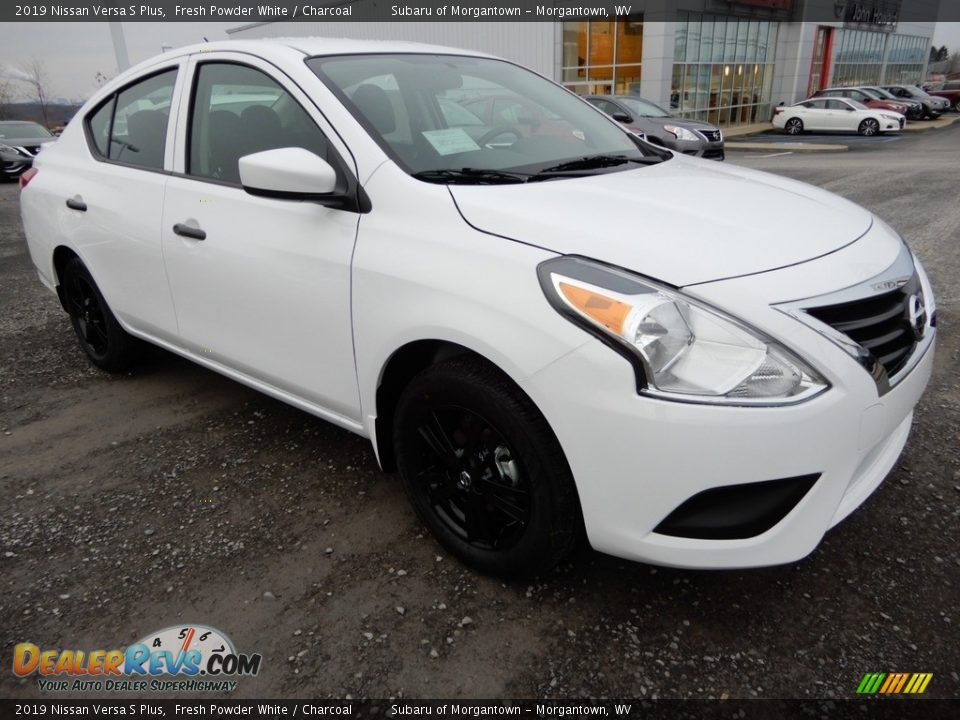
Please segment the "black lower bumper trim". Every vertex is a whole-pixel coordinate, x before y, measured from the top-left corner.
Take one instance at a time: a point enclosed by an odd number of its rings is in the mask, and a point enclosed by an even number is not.
[[[719,487],[703,491],[691,497],[674,510],[653,531],[668,536],[717,540],[749,538],[762,534],[782,520],[802,499],[820,477],[819,473],[797,477]]]

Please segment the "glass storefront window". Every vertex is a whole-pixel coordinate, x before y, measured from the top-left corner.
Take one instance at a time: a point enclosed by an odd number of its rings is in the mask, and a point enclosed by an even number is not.
[[[769,120],[770,102],[778,24],[765,21],[757,21],[688,12],[678,12],[674,42],[683,44],[682,51],[675,45],[671,98],[671,109],[681,116],[706,120],[721,125],[737,125]]]
[[[866,84],[876,84],[880,82],[899,83],[917,83],[921,81],[929,45],[929,38],[888,34],[861,30],[839,29],[836,36],[831,84],[839,86]],[[886,73],[883,72],[885,47],[886,51]]]
[[[632,94],[638,92],[641,78],[643,34],[642,17],[638,15],[621,21],[592,22],[572,21],[563,22],[563,65],[561,73],[561,80],[565,87],[578,94]]]

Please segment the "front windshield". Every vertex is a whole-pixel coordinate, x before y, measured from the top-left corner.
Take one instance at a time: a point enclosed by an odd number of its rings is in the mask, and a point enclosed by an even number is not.
[[[11,122],[9,123],[0,123],[0,139],[29,138],[43,138],[52,137],[50,133],[39,124],[30,122]]]
[[[464,56],[425,54],[363,54],[312,58],[307,65],[334,92],[389,156],[408,172],[424,179],[429,175],[450,177],[465,170],[491,178],[497,173],[526,177],[571,161],[602,155],[606,162],[590,170],[607,172],[634,167],[641,162],[655,162],[668,156],[633,140],[621,127],[566,90],[521,67],[500,60]]]
[[[672,116],[666,110],[652,103],[642,99],[629,97],[618,97],[617,100],[634,114],[641,117],[667,118]]]
[[[868,107],[862,103],[858,101],[853,99],[847,98],[847,102],[855,108],[859,110],[868,110]]]
[[[878,99],[883,99],[883,96],[872,88],[861,88],[860,90],[867,98]]]

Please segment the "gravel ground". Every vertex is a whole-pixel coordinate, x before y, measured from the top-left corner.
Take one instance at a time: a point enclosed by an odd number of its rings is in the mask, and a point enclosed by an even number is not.
[[[0,308],[0,612],[4,658],[18,642],[83,649],[120,647],[157,629],[190,621],[222,628],[242,652],[263,653],[260,676],[240,681],[236,697],[679,697],[850,697],[866,671],[934,672],[928,696],[960,697],[958,502],[960,498],[960,333],[960,282],[959,127],[905,138],[880,151],[769,157],[731,152],[729,160],[816,183],[875,210],[908,238],[928,267],[939,294],[940,335],[933,381],[917,412],[915,428],[900,464],[881,489],[810,557],[792,566],[740,572],[691,572],[632,564],[584,550],[558,571],[534,583],[508,584],[473,573],[446,556],[418,524],[395,477],[379,473],[367,442],[160,350],[130,376],[110,376],[93,369],[80,354],[65,315],[34,275],[23,240],[15,184],[0,185]],[[38,696],[35,678],[20,682],[9,672],[0,674],[0,696]]]

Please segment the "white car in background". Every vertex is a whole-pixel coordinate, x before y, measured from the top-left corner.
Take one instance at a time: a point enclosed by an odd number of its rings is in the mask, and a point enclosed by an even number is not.
[[[487,572],[512,575],[542,572],[565,557],[582,534],[602,552],[654,563],[705,568],[760,566],[799,560],[880,485],[905,446],[915,407],[932,371],[936,318],[933,294],[923,269],[899,234],[872,213],[821,189],[782,177],[684,156],[641,141],[595,107],[527,69],[480,53],[413,44],[305,38],[204,44],[165,53],[126,72],[98,91],[21,180],[24,230],[40,280],[58,295],[88,359],[108,372],[129,369],[146,340],[369,439],[383,468],[398,471],[422,523],[457,557]],[[478,85],[560,121],[515,127],[500,121],[469,133],[442,113],[443,106]]]
[[[891,111],[872,109],[855,100],[844,98],[810,98],[789,106],[779,106],[774,109],[773,125],[791,135],[798,135],[805,131],[856,132],[864,136],[873,136],[883,132],[899,132],[905,125],[906,121],[904,115]]]

